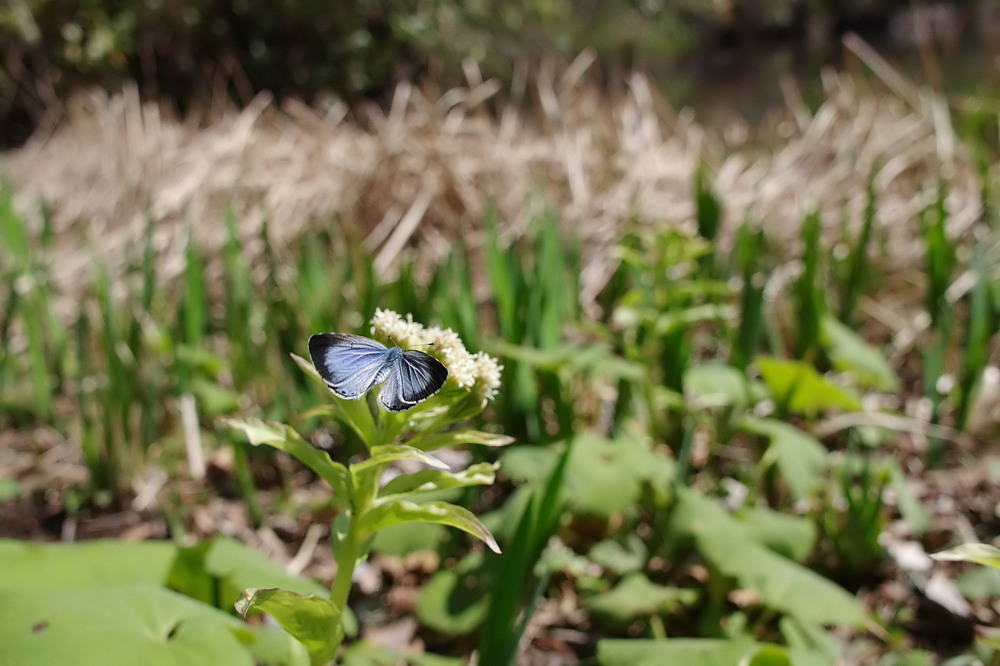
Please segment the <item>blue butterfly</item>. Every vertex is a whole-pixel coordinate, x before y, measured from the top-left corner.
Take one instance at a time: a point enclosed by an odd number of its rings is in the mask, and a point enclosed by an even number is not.
[[[311,336],[308,342],[309,351],[315,367],[331,391],[342,399],[358,399],[373,387],[385,382],[377,398],[384,408],[392,412],[406,411],[436,393],[447,380],[448,372],[444,365],[434,357],[422,351],[388,347],[375,340],[356,335],[337,333],[324,333]]]

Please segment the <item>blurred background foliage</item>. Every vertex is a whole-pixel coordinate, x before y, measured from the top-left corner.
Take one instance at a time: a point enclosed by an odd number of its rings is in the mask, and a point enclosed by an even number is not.
[[[309,103],[334,99],[353,101],[385,98],[399,81],[428,77],[444,88],[461,79],[461,62],[468,57],[479,63],[484,75],[508,80],[519,65],[553,53],[571,58],[584,48],[593,49],[609,73],[661,67],[667,62],[739,43],[783,38],[810,49],[836,45],[836,36],[847,29],[885,31],[892,24],[904,24],[908,0],[735,0],[710,2],[649,0],[507,0],[502,2],[425,0],[346,0],[332,3],[312,0],[254,3],[243,0],[142,0],[8,0],[0,8],[0,145],[17,145],[71,93],[89,85],[115,87],[125,81],[136,81],[145,97],[172,103],[180,113],[204,108],[221,99],[246,103],[258,91],[267,90],[280,97],[295,96]],[[968,22],[976,2],[950,2],[960,23]]]

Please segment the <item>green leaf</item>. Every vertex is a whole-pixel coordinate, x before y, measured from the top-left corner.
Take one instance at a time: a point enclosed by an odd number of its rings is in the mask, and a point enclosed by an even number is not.
[[[404,653],[375,645],[365,640],[359,640],[343,651],[339,658],[340,666],[398,666],[402,664],[409,666],[463,666],[468,662],[464,659],[448,657],[427,653],[420,654]]]
[[[749,540],[735,541],[731,531],[715,527],[695,531],[695,538],[702,554],[725,574],[734,577],[741,586],[751,588],[756,591],[764,605],[793,615],[805,622],[859,626],[866,621],[865,615],[855,598],[837,585],[816,573],[777,554],[764,546]]]
[[[421,591],[415,610],[416,615],[422,624],[444,635],[464,635],[470,633],[480,625],[486,616],[490,600],[489,591],[493,581],[493,574],[484,564],[483,553],[473,553],[463,558],[453,569],[441,570],[434,574]]]
[[[837,639],[821,627],[814,624],[805,623],[793,616],[785,616],[780,620],[779,625],[781,632],[791,651],[797,655],[808,654],[807,665],[814,664],[818,666],[833,666],[840,657],[841,647]]]
[[[744,509],[740,513],[741,522],[752,539],[793,560],[802,561],[812,552],[816,541],[816,528],[814,523],[809,517],[801,517],[778,512],[762,506]]]
[[[484,463],[473,465],[462,471],[453,473],[435,469],[429,470],[421,470],[414,473],[402,475],[391,480],[380,490],[380,498],[394,496],[398,499],[400,495],[479,485],[488,485],[493,484],[498,463]]]
[[[83,543],[37,544],[11,540],[0,540],[0,590],[45,590],[52,589],[62,591],[144,583],[159,585],[165,584],[178,548],[170,542],[147,541],[134,543],[108,539],[90,541]]]
[[[221,602],[227,608],[246,588],[257,585],[265,585],[269,587],[282,587],[304,594],[329,595],[329,591],[323,586],[310,579],[291,574],[262,554],[251,549],[243,543],[227,537],[218,537],[191,547],[180,548],[169,579],[169,587],[211,603]]]
[[[931,555],[935,559],[945,561],[963,561],[976,563],[1000,570],[1000,549],[991,545],[979,543],[968,543]]]
[[[888,392],[898,391],[899,381],[882,352],[875,347],[867,343],[853,331],[831,315],[825,315],[821,321],[821,342],[827,354],[837,370],[852,373],[861,385]]]
[[[290,426],[280,423],[253,418],[229,418],[221,421],[230,428],[243,431],[253,446],[268,445],[290,454],[304,464],[329,483],[336,493],[346,500],[352,497],[352,484],[351,475],[346,466],[331,460],[328,454],[310,445]]]
[[[637,618],[673,612],[683,605],[692,605],[700,596],[697,590],[669,587],[653,584],[642,572],[635,572],[627,576],[611,590],[592,597],[585,602],[586,607],[598,617],[616,626],[625,625]]]
[[[708,666],[732,666],[743,663],[754,655],[758,647],[749,637],[740,637],[731,640],[682,638],[653,640],[645,639],[606,639],[598,641],[597,650],[597,661],[602,666],[650,666],[668,664]]]
[[[628,533],[625,537],[626,544],[622,544],[617,541],[609,540],[604,540],[594,545],[589,554],[590,560],[615,573],[619,574],[641,570],[645,565],[648,555],[647,548],[641,539],[633,533]]]
[[[696,400],[698,405],[721,406],[732,406],[738,409],[743,409],[760,400],[765,394],[761,386],[748,380],[744,371],[722,362],[709,362],[691,366],[685,373],[683,383],[686,395]]]
[[[772,419],[746,417],[740,420],[739,425],[743,430],[769,438],[770,443],[761,460],[761,466],[776,465],[794,495],[799,499],[807,497],[820,478],[827,465],[827,451],[820,442],[810,435],[787,423]]]
[[[984,567],[973,567],[962,573],[955,579],[955,583],[962,596],[971,601],[981,601],[1000,596],[1000,569],[993,568],[988,566]]]
[[[514,443],[514,438],[505,435],[473,430],[462,430],[460,431],[438,432],[431,432],[419,435],[407,441],[407,445],[426,451],[446,447],[450,448],[467,444],[478,445],[490,447],[502,447]]]
[[[810,365],[801,361],[792,361],[769,357],[758,357],[755,362],[765,383],[774,399],[792,411],[813,418],[822,412],[836,408],[851,411],[858,411],[862,409],[859,399],[847,390],[830,382]]]
[[[350,466],[351,473],[355,475],[398,460],[414,460],[438,469],[448,469],[447,465],[440,460],[414,447],[402,445],[383,445],[372,447],[370,451],[371,456],[363,461]]]
[[[231,615],[155,585],[137,584],[86,589],[3,589],[0,593],[0,638],[5,662],[27,666],[61,664],[92,666],[111,664],[138,664],[157,666],[230,664],[252,666],[255,660],[245,644],[255,640],[254,634]],[[294,663],[289,649],[286,663]]]
[[[610,440],[591,434],[582,434],[574,440],[565,483],[566,500],[577,512],[608,516],[627,510],[639,501],[644,483],[664,488],[673,477],[674,465],[672,461],[649,448],[649,443],[628,436]]]
[[[305,647],[313,664],[326,664],[331,658],[343,639],[343,631],[340,609],[331,601],[313,596],[303,596],[297,593],[280,589],[247,588],[235,603],[235,608],[244,618],[250,610],[264,611]]]
[[[804,560],[811,552],[815,542],[816,530],[809,518],[788,516],[764,507],[750,507],[742,509],[736,514],[729,513],[717,499],[711,498],[689,489],[680,489],[677,493],[677,502],[669,525],[672,531],[676,531],[676,536],[689,537],[702,530],[717,530],[729,533],[736,544],[746,541],[755,542],[796,560]]]
[[[490,532],[473,513],[462,507],[442,501],[432,501],[419,504],[401,500],[392,500],[384,502],[377,500],[375,506],[362,516],[362,528],[366,534],[373,534],[384,527],[406,522],[422,522],[446,525],[460,529],[480,539],[494,552],[500,553],[499,546]]]
[[[557,461],[558,454],[554,447],[545,446],[521,445],[502,452],[500,459],[500,468],[506,476],[515,481],[519,485],[533,484],[543,480],[550,474]]]

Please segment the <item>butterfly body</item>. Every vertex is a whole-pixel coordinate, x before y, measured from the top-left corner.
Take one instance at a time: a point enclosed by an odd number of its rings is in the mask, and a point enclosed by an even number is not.
[[[442,387],[448,376],[448,370],[437,359],[421,351],[386,346],[375,340],[361,336],[339,333],[324,333],[311,336],[308,345],[313,364],[328,387],[336,396],[346,399],[358,399],[377,385],[384,384],[378,396],[379,403],[389,411],[398,412],[407,410],[436,393]]]

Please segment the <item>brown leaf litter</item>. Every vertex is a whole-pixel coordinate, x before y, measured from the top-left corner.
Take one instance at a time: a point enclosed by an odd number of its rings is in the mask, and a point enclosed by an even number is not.
[[[726,144],[727,131],[706,131],[688,110],[673,111],[643,76],[633,74],[624,93],[610,96],[585,80],[593,57],[584,53],[560,77],[543,65],[531,82],[515,81],[509,103],[496,100],[501,87],[494,81],[482,81],[474,65],[467,68],[468,85],[433,97],[409,84],[400,85],[387,113],[370,107],[363,120],[338,107],[323,111],[292,101],[277,103],[263,93],[243,110],[233,110],[204,125],[177,120],[140,98],[133,87],[113,96],[98,92],[76,99],[66,121],[0,159],[0,177],[12,184],[16,206],[38,227],[40,201],[50,210],[56,241],[53,267],[67,298],[89,281],[95,256],[109,263],[113,276],[140,251],[149,219],[164,278],[180,274],[188,230],[212,253],[224,243],[226,208],[234,210],[250,255],[260,251],[255,239],[265,219],[276,246],[290,245],[323,225],[356,225],[375,254],[379,272],[391,277],[401,253],[412,247],[423,262],[436,262],[448,253],[456,236],[476,248],[487,206],[494,201],[506,239],[523,235],[538,207],[547,206],[582,237],[586,254],[583,301],[590,302],[615,264],[610,250],[628,219],[693,229],[692,181],[695,170],[705,162],[724,207],[723,245],[745,218],[762,224],[775,245],[795,254],[801,217],[814,206],[821,210],[830,233],[838,235],[844,212],[852,229],[860,225],[868,176],[876,168],[879,232],[885,236],[890,269],[922,265],[917,214],[937,195],[939,172],[947,180],[951,235],[960,237],[980,216],[979,183],[970,157],[955,135],[944,99],[932,93],[905,88],[874,95],[843,75],[824,75],[825,100],[813,113],[789,94],[789,116],[773,128],[782,137],[766,148]],[[527,86],[533,110],[518,95]]]

